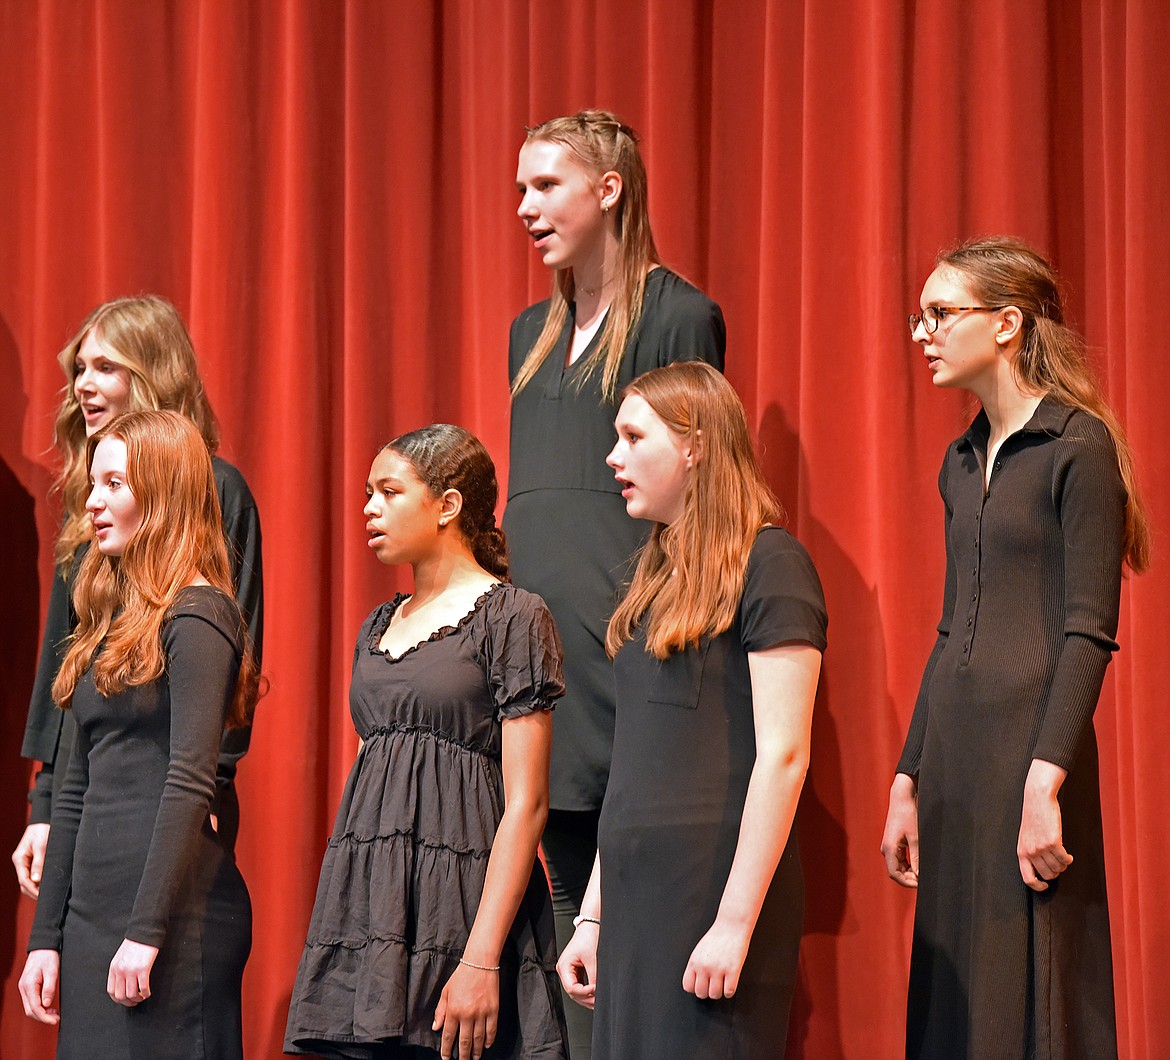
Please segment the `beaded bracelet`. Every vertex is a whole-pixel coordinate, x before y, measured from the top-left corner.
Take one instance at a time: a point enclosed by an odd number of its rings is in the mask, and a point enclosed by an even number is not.
[[[575,917],[572,922],[574,928],[579,927],[581,923],[591,923],[600,926],[601,922],[600,918],[585,915],[582,914]]]
[[[500,971],[500,965],[492,966],[485,966],[468,961],[460,957],[458,959],[458,963],[474,969],[492,972],[496,972]]]

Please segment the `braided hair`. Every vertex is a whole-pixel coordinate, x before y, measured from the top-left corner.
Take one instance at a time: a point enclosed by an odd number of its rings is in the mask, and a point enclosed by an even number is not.
[[[456,489],[462,497],[462,508],[458,519],[459,527],[477,563],[492,575],[503,581],[509,581],[508,549],[504,532],[496,525],[495,510],[498,499],[498,484],[493,461],[483,444],[465,428],[450,424],[433,424],[400,435],[384,446],[408,462],[433,495],[439,497],[449,489]]]

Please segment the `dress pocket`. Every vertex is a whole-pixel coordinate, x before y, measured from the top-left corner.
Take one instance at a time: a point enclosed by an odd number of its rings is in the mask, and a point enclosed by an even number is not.
[[[657,660],[648,690],[647,701],[653,705],[682,709],[695,710],[699,704],[705,665],[711,641],[705,637],[698,648],[690,648],[680,653],[673,653],[664,660]]]

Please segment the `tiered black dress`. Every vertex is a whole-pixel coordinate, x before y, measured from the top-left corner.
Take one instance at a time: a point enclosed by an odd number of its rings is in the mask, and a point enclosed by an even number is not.
[[[501,753],[502,721],[549,708],[563,692],[559,643],[551,617],[539,598],[507,583],[487,591],[467,616],[394,660],[377,647],[403,595],[377,608],[363,624],[356,647],[350,697],[352,721],[365,742],[349,777],[325,857],[313,914],[292,997],[285,1042],[286,1051],[358,1058],[438,1055],[440,1034],[430,1029],[442,989],[457,967],[481,898],[491,846],[504,811]],[[499,1028],[496,1043],[484,1057],[560,1059],[566,1056],[549,891],[541,866],[534,861],[530,882],[501,956]]]
[[[770,527],[760,532],[750,556],[741,603],[731,629],[661,662],[646,652],[642,632],[622,647],[615,660],[618,701],[612,770],[600,821],[602,906],[593,1048],[594,1060],[661,1060],[666,1057],[775,1060],[783,1054],[802,926],[803,886],[797,841],[793,830],[766,896],[734,999],[700,1000],[683,990],[682,978],[692,950],[713,923],[734,856],[750,776],[755,760],[754,716],[748,654],[788,642],[804,642],[824,650],[827,619],[820,581],[807,552],[786,530]]]
[[[946,510],[947,572],[942,617],[898,770],[918,778],[920,865],[909,992],[907,1056],[929,1058],[1059,1057],[1063,1060],[1106,1060],[1117,1052],[1097,754],[1092,719],[1118,625],[1125,497],[1114,447],[1101,421],[1045,398],[1025,427],[1002,442],[986,491],[983,486],[989,428],[984,413],[948,450],[939,479]],[[1034,757],[1069,770],[1060,794],[1064,844],[1075,860],[1042,894],[1023,884],[1016,855],[1025,780]]]
[[[203,586],[182,589],[161,631],[167,658],[166,676],[150,685],[131,687],[108,699],[97,693],[89,671],[79,682],[71,705],[78,726],[67,777],[54,809],[45,868],[29,949],[59,949],[61,954],[59,1058],[140,1057],[156,1060],[242,1057],[241,980],[251,943],[251,905],[240,873],[211,828],[208,811],[215,788],[216,764],[226,712],[234,694],[245,631],[235,602],[217,589]],[[151,972],[151,998],[130,1009],[116,1004],[106,993],[109,965],[124,938],[160,948]]]

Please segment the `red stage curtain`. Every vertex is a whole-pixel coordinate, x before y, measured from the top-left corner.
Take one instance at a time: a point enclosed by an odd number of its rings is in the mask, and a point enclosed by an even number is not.
[[[51,422],[61,380],[53,356],[92,305],[117,294],[158,291],[186,313],[225,436],[225,455],[244,470],[263,509],[268,613],[264,667],[272,680],[239,781],[244,811],[239,857],[256,905],[255,944],[245,983],[248,1056],[276,1057],[326,835],[356,744],[345,705],[352,645],[361,617],[402,583],[402,573],[382,570],[363,547],[363,484],[374,449],[397,432],[434,420],[457,420],[480,434],[507,473],[506,329],[512,314],[547,291],[548,279],[515,221],[514,165],[525,125],[590,104],[612,107],[644,134],[654,220],[664,257],[721,302],[729,324],[728,370],[758,428],[770,477],[825,581],[832,622],[801,827],[809,905],[790,1055],[820,1058],[901,1056],[912,897],[887,881],[878,851],[889,782],[940,606],[943,555],[936,475],[943,451],[972,411],[961,395],[935,392],[904,324],[938,248],[972,233],[1018,233],[1055,256],[1135,449],[1159,543],[1170,520],[1170,485],[1160,424],[1169,400],[1164,330],[1170,305],[1170,138],[1169,7],[1158,0],[994,0],[961,6],[882,0],[581,0],[568,5],[500,0],[40,0],[0,0],[0,368],[6,381],[0,436],[3,650],[0,654],[0,847],[10,851],[23,827],[21,733],[48,583],[56,512],[49,500]],[[1153,1058],[1170,1052],[1170,1012],[1157,1002],[1170,978],[1169,854],[1161,837],[1170,657],[1163,643],[1170,576],[1162,549],[1153,573],[1126,583],[1120,643],[1098,718],[1122,1055]],[[0,1052],[15,1056],[50,1056],[52,1037],[23,1017],[15,989],[32,909],[9,878],[0,891],[0,945],[11,961],[0,1004]]]

